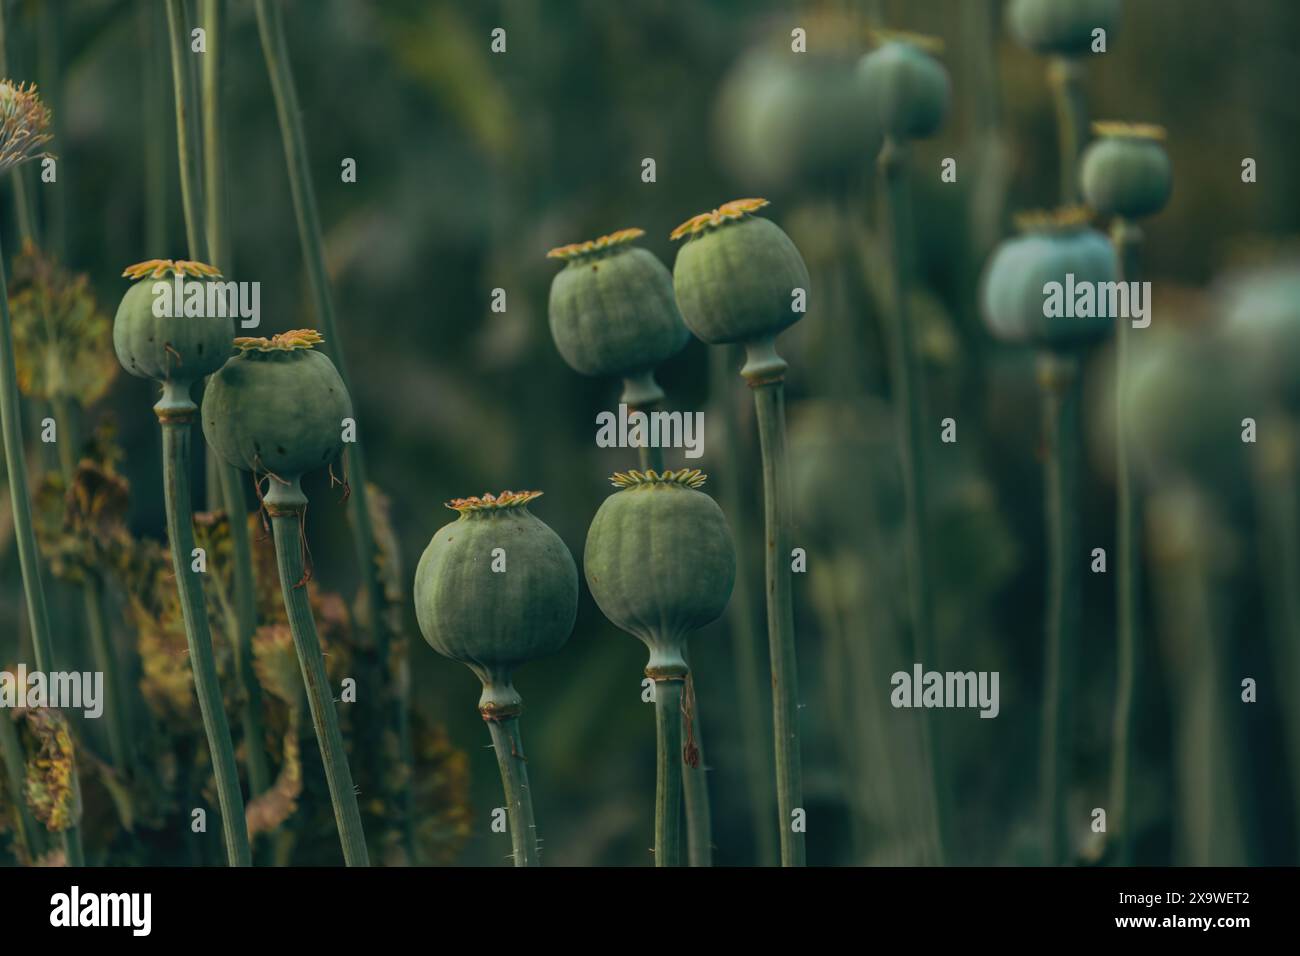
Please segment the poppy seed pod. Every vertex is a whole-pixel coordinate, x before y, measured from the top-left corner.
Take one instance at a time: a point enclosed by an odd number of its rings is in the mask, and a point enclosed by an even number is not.
[[[1118,24],[1120,7],[1119,0],[1013,0],[1006,14],[1011,31],[1019,43],[1041,54],[1055,54],[1075,56],[1090,53],[1093,41],[1093,31],[1099,28],[1105,30],[1108,38]]]
[[[116,312],[113,327],[114,349],[123,368],[133,376],[188,385],[219,369],[230,355],[235,334],[231,315],[209,315],[207,291],[213,279],[221,276],[214,266],[182,260],[151,260],[128,267],[122,275],[137,280],[126,292]]]
[[[791,53],[786,43],[779,47],[755,49],[740,58],[724,80],[714,112],[720,157],[742,183],[759,188],[806,187],[838,183],[860,170],[863,159],[877,152],[881,137],[865,82],[856,69],[856,57],[833,53]]]
[[[773,337],[802,318],[803,312],[796,310],[799,289],[806,295],[810,284],[807,268],[797,248],[783,230],[770,220],[750,215],[768,204],[763,198],[731,201],[710,212],[693,217],[672,232],[671,239],[687,238],[674,263],[673,283],[683,319],[692,333],[708,344],[737,343]]]
[[[1300,259],[1253,266],[1232,272],[1221,282],[1220,297],[1223,303],[1225,335],[1245,360],[1243,364],[1251,369],[1252,380],[1294,414],[1300,414]]]
[[[903,34],[882,34],[882,43],[878,48],[862,57],[859,64],[859,73],[867,88],[874,112],[883,132],[894,140],[903,141],[928,138],[937,131],[948,111],[951,95],[950,82],[946,69],[926,51],[939,49],[938,42],[930,38]]]
[[[1099,315],[1097,284],[1118,281],[1118,263],[1113,244],[1105,235],[1087,225],[1086,210],[1072,207],[1054,212],[1024,215],[1018,220],[1023,234],[1003,241],[993,252],[981,277],[980,302],[985,323],[995,337],[1010,342],[1063,350],[1090,345],[1108,336],[1116,317]],[[1075,290],[1084,290],[1092,306],[1087,309],[1077,308]],[[1061,306],[1061,315],[1049,315],[1052,301]],[[1052,283],[1059,284],[1055,292],[1049,291]]]
[[[344,420],[354,414],[350,397],[334,364],[313,346],[324,340],[313,330],[297,330],[266,338],[236,338],[233,343],[239,351],[209,378],[202,402],[202,423],[206,441],[229,464],[255,474],[270,474],[291,483],[307,472],[327,465],[342,453]]]
[[[654,254],[630,243],[645,233],[639,229],[626,229],[594,240],[551,249],[547,257],[564,260],[566,266],[552,280],[548,312],[550,329],[560,355],[575,370],[585,375],[622,377],[629,383],[623,399],[635,407],[663,398],[653,379],[653,368],[679,352],[690,339],[674,298],[671,274]]]
[[[707,478],[698,470],[684,469],[662,473],[633,471],[613,475],[612,482],[619,490],[604,501],[592,521],[585,544],[584,569],[590,592],[609,621],[643,641],[651,652],[646,674],[656,679],[680,678],[687,673],[683,646],[688,635],[719,617],[728,603],[735,580],[736,556],[731,533],[721,509],[712,498],[698,490]]]
[[[491,720],[517,713],[522,703],[512,684],[512,674],[520,664],[558,651],[568,639],[576,619],[578,596],[577,568],[568,548],[555,532],[527,509],[542,492],[505,492],[449,501],[446,505],[460,516],[436,532],[417,564],[413,592],[418,622],[425,640],[435,651],[470,668],[484,684],[479,711]]]
[[[1082,157],[1080,183],[1084,199],[1092,209],[1104,216],[1115,216],[1132,221],[1152,215],[1162,209],[1168,200],[1172,187],[1170,162],[1162,144],[1165,134],[1163,128],[1151,125],[1100,122],[1092,124],[1094,131],[1099,137],[1088,146]]]

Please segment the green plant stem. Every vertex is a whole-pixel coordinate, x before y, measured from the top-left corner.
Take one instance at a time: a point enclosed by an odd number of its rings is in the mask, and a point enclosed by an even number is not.
[[[517,714],[497,719],[484,717],[493,741],[507,804],[507,813],[511,834],[514,865],[519,868],[540,866],[540,853],[527,772],[527,764],[522,745]]]
[[[7,287],[7,276],[0,247],[0,418],[12,511],[13,531],[18,553],[33,647],[37,668],[47,674],[54,669],[55,663],[38,549],[35,540],[20,417],[20,409]],[[79,826],[75,825],[62,832],[67,863],[74,866],[85,865]],[[72,783],[75,804],[80,805],[80,784],[74,765]]]
[[[168,200],[167,156],[169,149],[166,115],[167,101],[165,80],[170,43],[163,43],[165,30],[161,11],[154,0],[137,0],[141,48],[144,52],[141,58],[141,124],[144,131],[144,145],[145,246],[151,256],[164,257],[167,244]]]
[[[1115,863],[1122,866],[1132,865],[1134,841],[1131,807],[1132,750],[1135,733],[1138,674],[1145,642],[1141,624],[1140,592],[1141,572],[1141,506],[1134,469],[1126,440],[1127,394],[1133,330],[1129,320],[1117,320],[1116,410],[1117,550],[1118,579],[1117,585],[1118,635],[1116,700],[1113,730],[1109,831],[1118,835]],[[1138,282],[1138,257],[1141,234],[1138,226],[1118,220],[1112,234],[1121,261],[1121,281]]]
[[[43,849],[39,841],[39,829],[27,803],[25,792],[24,779],[26,760],[16,724],[9,713],[0,711],[0,763],[4,764],[6,788],[11,806],[16,808],[16,835],[20,846],[30,860],[34,860],[41,855]]]
[[[676,867],[681,865],[681,813],[683,778],[682,737],[682,723],[681,710],[684,678],[669,678],[655,681],[655,701],[657,744],[657,765],[655,815],[655,839],[654,850],[656,867]]]
[[[1088,123],[1085,97],[1083,87],[1084,66],[1077,58],[1054,56],[1049,64],[1048,71],[1055,98],[1058,129],[1061,204],[1068,205],[1079,202],[1079,190],[1077,167],[1079,154],[1087,137]]]
[[[723,424],[714,432],[718,461],[731,463],[721,471],[718,500],[724,512],[731,517],[738,553],[738,570],[732,596],[726,613],[731,633],[736,691],[744,742],[747,789],[751,802],[751,821],[758,864],[771,866],[779,860],[779,849],[770,823],[777,814],[772,787],[773,769],[768,758],[770,751],[768,717],[765,712],[763,668],[749,575],[752,536],[750,523],[742,518],[746,514],[740,480],[744,456],[739,446],[740,420],[733,391],[737,346],[724,345],[710,349],[710,390]]]
[[[787,365],[776,352],[772,338],[746,343],[746,363],[740,372],[753,392],[761,449],[765,530],[765,571],[768,631],[773,700],[773,734],[782,866],[805,866],[805,844],[803,828],[794,829],[795,813],[803,810],[797,666],[792,596],[791,547],[791,505],[784,405],[784,378]]]
[[[206,262],[208,258],[207,238],[203,218],[204,207],[200,169],[200,139],[197,98],[191,81],[185,11],[183,0],[166,0],[171,55],[180,183],[189,251],[192,258]]]
[[[190,566],[194,543],[190,486],[190,450],[192,421],[197,408],[189,397],[189,385],[170,382],[165,385],[163,397],[155,408],[162,428],[165,503],[170,547],[186,633],[194,682],[216,782],[228,862],[232,866],[251,865],[250,849],[232,739],[226,717],[214,656],[206,603],[201,582]]]
[[[933,636],[927,544],[929,511],[924,450],[923,386],[910,314],[911,262],[913,238],[907,164],[910,150],[906,143],[887,139],[879,158],[884,187],[894,273],[894,309],[890,361],[906,519],[905,556],[907,565],[908,597],[915,661],[937,670],[941,666]],[[930,769],[938,861],[942,864],[950,849],[949,806],[946,754],[937,717],[928,714],[922,724],[923,756]]]
[[[263,51],[272,87],[286,158],[288,176],[305,266],[323,339],[322,350],[332,359],[350,393],[354,395],[337,328],[333,299],[325,266],[324,247],[301,114],[292,73],[279,4],[271,0],[256,0],[255,7]],[[366,626],[374,641],[377,671],[385,682],[393,679],[390,673],[390,633],[381,613],[388,602],[382,584],[369,507],[369,492],[363,443],[359,438],[346,451],[353,494],[349,497],[349,516],[353,530],[355,555],[365,597]],[[409,768],[411,761],[411,743],[407,717],[406,680],[399,675],[391,720],[397,731],[403,761]],[[400,823],[408,853],[413,853],[410,776],[407,772],[402,797],[406,817]]]
[[[278,486],[273,478],[273,487],[265,501],[271,517],[280,580],[285,606],[307,693],[309,706],[325,770],[345,860],[348,866],[369,866],[368,853],[354,786],[316,627],[310,605],[304,571],[302,536],[306,502],[296,479],[287,487]]]
[[[212,453],[207,460],[209,506],[222,506],[228,515],[231,539],[235,613],[231,636],[241,694],[241,724],[243,729],[250,793],[254,795],[264,792],[271,784],[262,719],[261,689],[253,669],[251,640],[257,626],[253,573],[245,501],[241,486],[241,472]],[[201,19],[206,30],[207,52],[202,56],[201,89],[204,219],[206,247],[210,263],[229,275],[231,265],[226,236],[224,145],[220,87],[222,57],[224,49],[224,20],[222,0],[203,0]],[[184,166],[194,130],[178,127],[178,141]],[[197,233],[189,224],[197,205],[191,202],[186,205],[187,231]],[[203,258],[198,250],[191,248],[192,257]]]
[[[1077,667],[1077,637],[1081,603],[1081,577],[1079,565],[1078,491],[1081,456],[1080,406],[1081,390],[1078,360],[1072,356],[1043,355],[1040,360],[1040,382],[1043,391],[1046,458],[1046,493],[1050,584],[1047,629],[1048,633],[1041,766],[1044,864],[1052,866],[1068,863],[1071,854],[1067,808],[1071,755],[1071,733],[1074,690]]]

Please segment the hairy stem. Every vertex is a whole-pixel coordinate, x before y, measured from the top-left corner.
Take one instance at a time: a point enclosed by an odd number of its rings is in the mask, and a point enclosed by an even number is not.
[[[1079,563],[1078,491],[1081,456],[1080,408],[1081,398],[1079,367],[1076,358],[1044,355],[1040,365],[1040,381],[1043,389],[1046,462],[1046,515],[1048,528],[1050,589],[1047,628],[1048,633],[1041,766],[1044,864],[1054,866],[1068,863],[1071,855],[1067,809],[1071,756],[1070,744],[1077,657],[1077,637],[1081,603],[1081,577]]]
[[[679,678],[655,680],[655,702],[657,741],[657,767],[655,813],[655,839],[654,850],[656,867],[676,867],[681,865],[681,841],[680,837],[682,793],[682,720],[681,709],[684,680]]]
[[[355,790],[310,603],[304,574],[302,526],[305,504],[276,505],[268,494],[280,581],[286,610],[306,689],[310,711],[324,766],[345,860],[348,866],[369,866],[368,853]],[[302,497],[295,483],[288,494]]]
[[[784,405],[784,377],[786,364],[775,351],[773,340],[746,343],[746,363],[741,372],[753,391],[761,449],[765,529],[765,572],[768,631],[773,700],[773,731],[781,855],[782,866],[805,866],[805,844],[803,828],[794,829],[796,811],[802,811],[802,777],[800,743],[797,665],[792,596],[791,547],[791,505]]]
[[[182,610],[192,670],[217,788],[228,861],[230,866],[247,866],[252,863],[234,751],[215,664],[206,604],[201,581],[190,565],[194,544],[190,482],[191,425],[195,407],[188,397],[188,387],[167,383],[162,401],[156,406],[162,430],[165,501],[169,541]]]
[[[924,453],[924,395],[910,312],[912,237],[911,205],[908,182],[908,145],[891,139],[886,141],[879,160],[884,183],[894,274],[894,302],[890,357],[893,399],[897,425],[900,468],[902,472],[906,520],[905,553],[907,567],[908,597],[915,660],[936,670],[941,666],[933,636],[927,544],[928,528],[928,491]],[[949,797],[946,757],[938,719],[927,714],[922,722],[922,744],[931,773],[932,800],[938,861],[942,863],[950,850]]]
[[[498,719],[484,718],[490,732],[502,780],[511,835],[514,865],[518,867],[540,866],[540,854],[527,771],[527,764],[522,745],[517,714]]]
[[[338,334],[333,299],[326,270],[323,240],[301,114],[289,59],[280,6],[275,0],[256,0],[255,6],[263,52],[271,82],[286,158],[288,177],[309,285],[324,342],[321,348],[332,359],[350,393],[354,394]],[[365,596],[366,626],[374,641],[377,674],[386,683],[392,680],[390,660],[391,636],[382,616],[387,601],[381,580],[370,512],[366,462],[360,439],[350,444],[346,458],[353,491],[348,504],[358,570]],[[412,757],[406,701],[406,680],[398,676],[390,720],[397,732],[403,762],[409,767]],[[408,853],[413,853],[410,774],[403,774],[407,781],[401,796],[404,820],[399,821]]]
[[[1132,866],[1134,841],[1131,805],[1132,748],[1135,735],[1138,673],[1145,643],[1141,623],[1140,586],[1142,570],[1140,552],[1141,504],[1125,434],[1125,422],[1128,415],[1127,392],[1133,330],[1129,321],[1119,320],[1117,330],[1116,407],[1117,555],[1118,573],[1117,588],[1118,631],[1116,699],[1113,728],[1109,832],[1117,833],[1116,865]],[[1112,235],[1120,255],[1123,281],[1138,282],[1138,255],[1141,233],[1135,225],[1118,220]]]

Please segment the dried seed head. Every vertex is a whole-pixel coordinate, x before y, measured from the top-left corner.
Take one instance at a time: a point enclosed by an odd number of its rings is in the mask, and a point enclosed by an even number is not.
[[[315,329],[299,329],[277,334],[269,338],[261,337],[236,337],[233,342],[234,347],[242,352],[254,351],[263,352],[311,350],[315,345],[323,343],[324,337]]]
[[[677,484],[694,489],[702,488],[708,476],[698,469],[683,468],[677,471],[669,470],[659,474],[653,469],[643,472],[634,470],[624,473],[616,473],[610,478],[612,486],[623,489],[660,484]]]
[[[476,512],[495,511],[521,507],[541,496],[543,491],[529,491],[515,492],[507,490],[495,496],[489,493],[485,494],[481,497],[456,498],[445,503],[446,507],[463,515]]]
[[[644,230],[637,228],[627,228],[587,241],[560,246],[548,251],[547,257],[565,260],[584,258],[604,252],[622,244],[630,242],[644,235]]]
[[[53,138],[49,129],[51,120],[49,110],[41,102],[34,84],[14,84],[12,80],[2,80],[0,84],[0,174],[29,161],[47,156],[40,148]]]
[[[760,198],[746,198],[727,202],[709,212],[698,214],[680,225],[671,232],[670,239],[674,241],[684,237],[696,235],[730,221],[738,220],[768,205],[768,200]]]
[[[221,271],[215,267],[198,261],[163,259],[151,259],[127,267],[121,274],[125,277],[137,280],[144,278],[161,278],[169,274],[199,278],[221,277]]]

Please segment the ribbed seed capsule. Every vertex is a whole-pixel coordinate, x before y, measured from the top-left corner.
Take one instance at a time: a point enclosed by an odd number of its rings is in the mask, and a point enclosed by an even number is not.
[[[222,315],[209,308],[210,285],[221,278],[218,270],[207,264],[182,260],[151,260],[128,267],[122,275],[137,280],[126,292],[116,312],[113,328],[114,349],[122,366],[130,374],[160,382],[193,383],[221,367],[231,353],[235,322],[228,312]]]
[[[948,111],[951,97],[950,81],[946,69],[929,54],[941,48],[934,39],[907,34],[881,34],[882,43],[878,48],[862,57],[858,68],[883,133],[896,140],[903,141],[928,138],[937,131]]]
[[[1021,44],[1041,54],[1082,55],[1090,52],[1094,39],[1094,30],[1105,29],[1108,39],[1118,24],[1120,5],[1119,0],[1012,0],[1006,15],[1011,32]]]
[[[1097,137],[1086,149],[1081,160],[1080,182],[1083,196],[1090,207],[1103,216],[1117,216],[1130,221],[1147,217],[1161,210],[1168,201],[1172,187],[1171,167],[1163,142],[1166,133],[1161,127],[1144,124],[1100,122],[1092,124]]]

